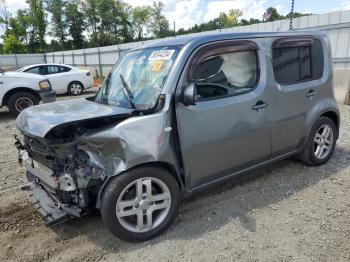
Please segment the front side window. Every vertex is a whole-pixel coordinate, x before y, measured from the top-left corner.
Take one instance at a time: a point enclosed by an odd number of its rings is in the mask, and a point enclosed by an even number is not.
[[[315,39],[316,40],[311,41],[305,46],[298,46],[298,42],[293,43],[295,46],[281,46],[273,48],[273,65],[275,77],[278,83],[285,85],[287,85],[305,81],[309,81],[321,78],[322,77],[324,60],[323,62],[323,54],[322,45],[320,41]],[[291,41],[287,43],[291,45]]]
[[[206,58],[194,69],[193,76],[191,81],[195,82],[197,91],[196,100],[210,99],[227,96],[237,95],[251,91],[256,85],[258,78],[258,64],[256,51],[248,50],[250,51],[237,51],[218,54]]]
[[[29,73],[38,74],[42,74],[42,70],[39,69],[43,67],[36,66],[38,67],[34,67],[27,70],[25,72]]]
[[[104,84],[96,97],[95,102],[121,107],[126,108],[132,108],[142,110],[153,108],[156,104],[159,96],[170,71],[180,49],[180,47],[174,46],[157,47],[131,51],[125,54],[111,71]]]

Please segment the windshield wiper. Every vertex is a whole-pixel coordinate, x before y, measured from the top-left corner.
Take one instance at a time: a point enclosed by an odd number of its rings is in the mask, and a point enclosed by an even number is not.
[[[134,97],[131,91],[129,86],[124,77],[121,73],[120,76],[123,86],[127,92],[127,97],[129,101],[129,102],[133,109],[136,109],[135,105],[132,100],[134,99]]]

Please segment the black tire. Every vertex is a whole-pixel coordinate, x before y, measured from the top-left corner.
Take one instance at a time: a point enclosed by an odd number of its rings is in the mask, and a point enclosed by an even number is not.
[[[7,102],[7,106],[9,109],[10,113],[16,117],[17,117],[20,112],[24,109],[26,108],[25,103],[21,107],[19,104],[22,98],[22,101],[27,101],[28,106],[27,107],[35,105],[38,105],[40,101],[40,99],[37,95],[27,92],[17,92],[19,93],[15,93],[10,96]]]
[[[312,166],[316,166],[325,164],[331,157],[334,151],[334,150],[338,136],[339,131],[335,124],[330,118],[326,117],[320,117],[316,122],[313,127],[308,138],[307,144],[299,156],[299,159],[305,163]],[[324,125],[328,125],[332,130],[333,134],[333,138],[331,148],[327,156],[322,159],[320,159],[315,156],[314,147],[314,139],[317,131]]]
[[[72,82],[68,85],[67,90],[67,91],[69,95],[74,96],[81,95],[83,93],[84,89],[84,86],[79,82],[76,81]]]
[[[152,167],[144,167],[140,168],[134,169],[112,179],[105,190],[102,197],[101,216],[104,223],[111,233],[117,237],[126,241],[135,242],[144,241],[156,237],[168,228],[172,223],[176,217],[181,199],[180,189],[177,181],[168,171],[162,168]],[[151,177],[162,181],[169,189],[171,197],[171,202],[169,211],[163,221],[156,227],[146,232],[135,232],[125,229],[117,218],[116,209],[117,202],[120,195],[127,186],[134,181],[141,178],[145,178],[146,177]]]

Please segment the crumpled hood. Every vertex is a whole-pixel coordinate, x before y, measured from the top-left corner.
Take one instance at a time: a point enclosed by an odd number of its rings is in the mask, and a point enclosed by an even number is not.
[[[57,102],[44,104],[28,108],[22,111],[16,120],[17,128],[23,133],[27,135],[42,138],[53,128],[59,125],[85,120],[94,119],[102,117],[118,115],[125,115],[129,114],[134,110],[130,109],[122,108],[100,104],[84,99],[70,99],[72,100],[59,101]]]

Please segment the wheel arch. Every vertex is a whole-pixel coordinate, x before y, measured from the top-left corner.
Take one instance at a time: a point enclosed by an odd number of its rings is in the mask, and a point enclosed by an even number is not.
[[[339,129],[340,125],[340,121],[339,114],[334,111],[330,110],[328,111],[327,111],[321,114],[320,117],[325,117],[329,118],[334,122],[338,129]]]
[[[127,172],[131,170],[147,167],[154,167],[163,169],[167,171],[175,178],[178,183],[181,193],[184,193],[185,187],[184,183],[184,179],[182,175],[178,173],[178,172],[174,166],[170,163],[161,161],[155,161],[153,162],[149,162],[136,165],[128,169],[109,177],[104,181],[99,190],[97,199],[96,204],[96,208],[100,209],[101,205],[101,202],[102,196],[107,186],[112,180],[114,177],[122,175]]]
[[[19,92],[27,92],[32,94],[36,96],[40,101],[41,99],[41,98],[39,94],[34,90],[30,88],[24,87],[17,87],[12,89],[11,89],[7,91],[3,97],[1,105],[3,106],[7,106],[8,101],[11,96],[12,95]]]
[[[85,87],[83,83],[81,81],[77,80],[73,80],[69,82],[67,86],[67,92],[71,84],[76,83],[78,83],[82,85],[83,89],[85,89]]]

